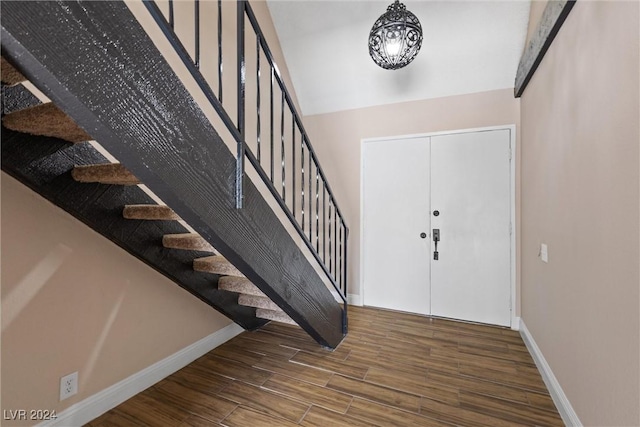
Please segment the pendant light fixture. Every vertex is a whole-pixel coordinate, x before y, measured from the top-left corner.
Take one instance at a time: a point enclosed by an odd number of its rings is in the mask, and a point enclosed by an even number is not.
[[[407,7],[398,0],[389,5],[386,12],[379,17],[371,29],[369,37],[369,53],[376,64],[382,68],[394,70],[402,68],[412,62],[420,50],[423,37],[421,25],[417,17],[405,8]]]

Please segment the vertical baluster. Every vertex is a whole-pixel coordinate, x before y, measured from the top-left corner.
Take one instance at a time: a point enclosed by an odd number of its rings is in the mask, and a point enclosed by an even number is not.
[[[175,29],[174,8],[173,0],[169,0],[169,23],[172,30],[174,30]]]
[[[286,181],[285,170],[285,148],[284,125],[284,114],[285,116],[284,108],[284,104],[285,98],[284,91],[281,91],[281,119],[280,123],[281,143],[281,168],[282,174],[281,172],[282,186],[282,199],[286,202],[286,190],[285,185]]]
[[[257,160],[260,164],[261,152],[261,94],[260,90],[261,84],[260,80],[261,74],[260,64],[261,48],[261,38],[260,34],[256,34],[256,78],[257,84],[256,88],[257,104],[257,122],[256,137],[257,149],[256,147],[257,155]]]
[[[243,202],[244,154],[245,149],[244,142],[246,140],[245,125],[245,94],[246,74],[245,51],[245,36],[244,32],[245,20],[245,0],[239,0],[237,3],[237,68],[238,72],[237,91],[237,111],[238,129],[241,136],[241,140],[237,142],[236,173],[236,208],[242,208]]]
[[[344,264],[342,292],[345,298],[345,301],[343,305],[343,332],[345,335],[348,331],[348,282],[347,278],[348,272],[348,240],[349,234],[346,225],[342,218],[342,225],[344,228],[345,239],[344,240]]]
[[[342,218],[342,225],[344,229],[344,259],[343,282],[343,291],[345,296],[347,296],[347,290],[348,262],[348,239],[349,235],[348,230],[346,224]]]
[[[291,155],[292,161],[292,174],[291,172],[292,178],[292,207],[291,211],[295,220],[296,217],[295,207],[296,205],[296,178],[297,174],[296,167],[296,156],[295,131],[296,123],[295,119],[292,114],[292,151]]]
[[[339,289],[342,289],[342,257],[343,256],[342,249],[343,249],[342,244],[342,227],[340,223],[339,232],[339,255],[338,260],[339,260],[337,273],[338,272],[337,282]]]
[[[312,162],[313,158],[311,148],[309,144],[309,171],[308,175],[309,197],[308,196],[309,202],[309,236],[308,238],[310,243],[312,243],[312,199],[311,195],[313,194],[312,185]]]
[[[322,246],[323,247],[322,256],[323,261],[326,265],[326,233],[327,229],[326,212],[326,183],[323,179],[323,195],[322,210],[323,224],[322,237],[323,241]]]
[[[335,214],[333,217],[333,254],[335,257],[335,261],[333,265],[333,278],[338,282],[338,209],[336,206]],[[335,207],[335,202],[334,205]]]
[[[218,20],[217,24],[218,50],[218,98],[221,104],[223,101],[223,86],[222,82],[223,68],[223,63],[222,40],[222,0],[218,0]]]
[[[319,253],[319,173],[318,166],[316,163],[316,191],[315,195],[316,219],[316,253]]]
[[[194,0],[194,6],[195,12],[194,10],[195,20],[194,26],[195,32],[195,65],[198,69],[200,66],[200,5],[199,0]]]
[[[347,280],[349,272],[349,265],[347,262],[347,257],[349,254],[349,248],[346,246],[349,242],[349,230],[346,224],[343,219],[342,224],[344,227],[344,280],[343,278],[344,295],[347,296],[349,281]]]
[[[304,234],[305,218],[305,210],[304,212],[305,204],[305,194],[304,190],[305,176],[304,170],[305,166],[304,143],[304,136],[305,135],[301,134],[301,173],[302,171],[301,180],[301,227]]]
[[[244,28],[245,24],[244,11],[244,0],[239,0],[237,3],[237,67],[238,74],[237,87],[237,113],[238,129],[243,139],[245,138],[245,92],[246,78],[245,47],[245,39]]]
[[[274,77],[274,68],[273,63],[270,68],[271,73],[270,78],[270,174],[271,182],[273,185],[274,179]]]
[[[329,245],[328,249],[329,255],[329,263],[328,268],[331,275],[332,273],[332,259],[333,261],[332,252],[332,199],[330,196],[329,200],[328,215],[328,229]]]

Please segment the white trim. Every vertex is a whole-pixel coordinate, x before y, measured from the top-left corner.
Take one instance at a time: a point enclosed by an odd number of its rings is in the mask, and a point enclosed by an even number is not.
[[[347,294],[347,305],[362,306],[362,301],[361,296],[356,294]],[[338,292],[334,290],[331,290],[332,295],[333,295],[335,300],[340,303],[344,303],[343,302],[342,298]]]
[[[378,142],[394,140],[408,139],[428,137],[457,134],[466,133],[473,133],[477,132],[510,129],[515,131],[515,124],[506,124],[503,125],[483,127],[452,130],[414,134],[410,134],[390,136],[367,138],[362,139],[360,143]]]
[[[363,306],[363,304],[361,296],[356,294],[348,294],[347,296],[349,306],[350,305],[359,306]]]
[[[510,252],[511,262],[511,329],[519,330],[520,320],[516,311],[519,299],[519,295],[517,292],[517,241],[516,237],[517,233],[516,218],[516,190],[517,186],[516,175],[516,157],[517,150],[516,129],[515,125],[506,126],[510,131],[510,176],[511,202],[510,206],[511,216],[510,232],[511,240],[511,248]]]
[[[515,320],[511,327],[512,330],[516,331],[520,331],[521,323],[522,321],[520,317],[515,317]]]
[[[517,259],[516,244],[517,239],[516,214],[516,155],[517,151],[516,128],[515,124],[505,125],[444,131],[426,133],[368,138],[361,139],[360,162],[360,267],[359,297],[362,305],[364,301],[364,257],[362,256],[364,248],[364,181],[363,158],[364,152],[363,145],[367,143],[374,142],[431,137],[441,135],[447,135],[499,130],[509,130],[512,153],[512,157],[510,161],[510,185],[511,191],[510,196],[511,224],[512,228],[511,239],[511,328],[517,331],[519,323],[516,310],[519,297],[516,284],[516,263]]]
[[[360,207],[360,216],[359,221],[360,225],[359,236],[360,241],[359,244],[359,281],[358,285],[361,302],[364,306],[364,284],[365,280],[364,257],[364,214],[365,210],[364,201],[364,143],[370,141],[367,139],[362,139],[360,145],[360,162],[359,166],[360,174],[360,187],[359,191]],[[352,250],[351,249],[353,255],[353,248]]]
[[[71,406],[58,414],[57,419],[38,424],[38,427],[83,425],[89,422],[180,369],[242,332],[243,328],[233,323],[188,346],[160,361],[101,391]]]
[[[550,367],[525,324],[523,319],[520,319],[520,333],[526,346],[531,354],[539,370],[552,398],[565,425],[570,426],[582,426],[582,424],[558,381],[552,371]]]

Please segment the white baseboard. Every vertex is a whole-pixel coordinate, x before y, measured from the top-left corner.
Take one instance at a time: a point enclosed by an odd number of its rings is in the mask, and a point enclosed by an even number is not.
[[[363,305],[361,296],[356,294],[348,294],[347,296],[348,304],[351,305],[357,306],[361,306]]]
[[[520,330],[521,324],[521,318],[517,316],[513,316],[512,319],[511,330],[518,331]]]
[[[41,423],[38,427],[61,426],[81,426],[94,419],[180,369],[242,332],[243,328],[233,323],[196,342],[166,358],[101,391],[75,404],[59,413],[57,419]]]
[[[360,295],[352,294],[347,294],[347,301],[348,305],[362,306],[362,301]],[[342,298],[338,292],[334,290],[330,290],[337,302],[341,303],[343,302]]]
[[[539,370],[552,398],[565,425],[578,427],[582,425],[569,400],[562,389],[560,384],[553,373],[550,367],[522,319],[520,319],[520,333]]]

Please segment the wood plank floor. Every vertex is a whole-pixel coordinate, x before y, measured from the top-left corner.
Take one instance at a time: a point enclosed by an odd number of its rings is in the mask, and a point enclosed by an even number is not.
[[[563,424],[531,357],[518,333],[510,330],[366,308],[350,307],[350,334],[334,352],[323,350],[298,327],[272,323],[257,332],[244,332],[191,364],[88,424],[92,427],[125,426],[208,426],[212,425],[261,427],[266,426],[472,426],[559,426]]]

